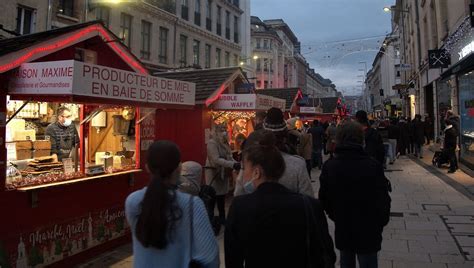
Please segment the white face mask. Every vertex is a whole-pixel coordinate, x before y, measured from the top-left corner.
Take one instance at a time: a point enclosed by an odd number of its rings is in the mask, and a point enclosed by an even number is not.
[[[65,121],[62,125],[66,127],[70,126],[72,123],[72,119],[65,119]]]

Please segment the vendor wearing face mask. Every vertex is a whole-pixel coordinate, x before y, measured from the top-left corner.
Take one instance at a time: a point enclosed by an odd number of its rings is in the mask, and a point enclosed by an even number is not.
[[[45,134],[47,139],[49,137],[51,144],[51,155],[56,154],[58,157],[58,161],[60,161],[64,158],[70,158],[71,152],[74,148],[79,142],[79,137],[77,131],[75,127],[72,123],[72,118],[71,113],[69,109],[65,107],[60,107],[57,111],[57,121],[47,126]]]

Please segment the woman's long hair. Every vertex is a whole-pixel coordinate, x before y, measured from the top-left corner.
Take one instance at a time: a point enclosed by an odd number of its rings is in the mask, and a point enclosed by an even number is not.
[[[148,150],[147,161],[148,168],[152,176],[152,179],[147,189],[143,200],[141,204],[141,211],[136,226],[136,237],[141,242],[144,247],[152,247],[160,249],[166,248],[170,238],[171,232],[174,228],[175,224],[182,216],[182,212],[176,203],[176,194],[175,187],[171,184],[170,180],[180,163],[180,151],[177,145],[170,141],[161,140],[163,141],[155,141]]]

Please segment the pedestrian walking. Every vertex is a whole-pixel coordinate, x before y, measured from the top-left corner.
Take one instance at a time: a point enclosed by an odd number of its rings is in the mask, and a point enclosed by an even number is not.
[[[388,159],[390,163],[393,163],[395,156],[393,153],[392,145],[389,141],[388,136],[389,138],[389,121],[387,120],[383,120],[378,123],[377,131],[380,135],[383,141],[385,157],[383,163],[384,168],[386,168],[386,159]]]
[[[228,222],[225,232],[225,262],[227,268],[258,267],[270,267],[274,268],[285,267],[333,267],[336,259],[331,238],[329,234],[327,222],[321,204],[314,198],[295,193],[278,182],[283,179],[286,163],[280,151],[275,145],[276,139],[272,133],[267,132],[257,146],[253,144],[245,147],[243,154],[243,169],[245,186],[253,193],[236,197],[233,201],[229,210]]]
[[[374,128],[370,127],[368,117],[366,111],[361,110],[356,113],[356,118],[359,123],[362,127],[364,132],[365,138],[365,150],[371,158],[372,157],[383,165],[385,162],[385,150],[382,139],[380,135]]]
[[[312,128],[310,128],[308,132],[311,134],[312,140],[312,161],[311,166],[312,168],[317,167],[320,169],[322,168],[323,160],[322,156],[323,144],[325,133],[323,127],[318,120],[314,120]]]
[[[406,118],[402,117],[399,122],[399,127],[400,135],[398,141],[397,141],[399,145],[399,151],[400,155],[406,155],[409,149],[409,145],[410,141],[409,132],[410,132],[409,127],[407,123]]]
[[[414,150],[415,156],[416,157],[423,158],[423,148],[422,148],[425,142],[425,127],[424,122],[421,121],[421,115],[417,114],[413,122],[413,131],[414,135],[413,137],[415,152]]]
[[[415,134],[413,120],[410,118],[407,119],[408,131],[409,140],[408,149],[408,154],[415,154]]]
[[[217,204],[217,208],[219,213],[219,221],[221,224],[225,224],[225,199],[226,195],[229,191],[229,183],[232,176],[232,170],[240,170],[240,163],[233,159],[231,150],[228,141],[228,136],[224,126],[217,125],[214,126],[209,140],[207,146],[207,157],[205,173],[206,183],[214,188],[216,192],[216,198],[212,205],[211,203],[212,208]],[[211,219],[213,218],[214,209],[211,210]]]
[[[458,163],[456,155],[457,142],[458,134],[455,127],[456,122],[451,119],[453,118],[449,118],[445,120],[446,126],[445,130],[444,131],[445,136],[444,139],[444,152],[448,158],[450,163],[450,165],[448,173],[454,173],[458,168]]]
[[[308,172],[308,174],[311,180],[312,158],[312,153],[313,147],[312,134],[305,132],[301,120],[297,119],[298,120],[287,120],[288,128],[291,129],[296,130],[299,134],[299,142],[297,147],[297,151],[298,155],[302,157],[305,160],[306,164],[306,168]]]
[[[176,190],[176,187],[180,172],[180,152],[176,144],[169,141],[155,141],[149,148],[147,158],[147,169],[152,177],[148,186],[132,193],[127,198],[125,204],[125,212],[127,220],[131,227],[133,243],[134,267],[162,267],[166,268],[171,267],[187,268],[192,263],[196,263],[202,267],[219,267],[219,258],[218,245],[213,233],[203,202],[198,198]]]
[[[428,114],[425,116],[424,125],[424,129],[426,141],[426,145],[429,145],[431,141],[434,137],[434,125],[433,120]]]
[[[381,250],[383,227],[388,224],[390,216],[390,208],[389,183],[385,176],[381,163],[371,158],[363,148],[364,138],[364,132],[362,126],[355,122],[348,122],[339,126],[337,132],[335,157],[325,162],[320,178],[320,184],[319,197],[328,216],[335,224],[335,240],[336,248],[340,250],[340,262],[342,268],[356,268],[356,258],[358,259],[360,268],[377,267],[377,252]]]
[[[400,130],[396,118],[393,118],[390,122],[389,126],[388,127],[388,140],[389,142],[392,146],[392,155],[394,156],[390,164],[392,164],[395,162],[399,152],[398,144],[398,140],[400,135]]]
[[[336,124],[333,120],[327,128],[325,133],[327,138],[326,149],[330,156],[330,158],[332,158],[334,153],[335,147],[335,142],[336,128]]]
[[[294,192],[303,194],[314,197],[314,192],[311,184],[311,180],[306,170],[306,162],[301,156],[289,153],[292,151],[288,143],[288,131],[286,121],[285,123],[283,112],[277,108],[272,108],[267,111],[267,115],[263,125],[264,129],[272,132],[276,137],[276,146],[281,151],[287,168],[286,168],[282,177],[279,182],[287,188]]]

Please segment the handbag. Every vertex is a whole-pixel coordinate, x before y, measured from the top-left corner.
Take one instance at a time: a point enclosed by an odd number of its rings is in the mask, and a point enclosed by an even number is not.
[[[193,211],[194,203],[194,199],[192,195],[190,195],[190,261],[188,267],[191,268],[200,268],[201,266],[199,263],[192,259],[193,247],[193,238],[194,230],[193,232],[194,226],[193,228],[194,209]]]

